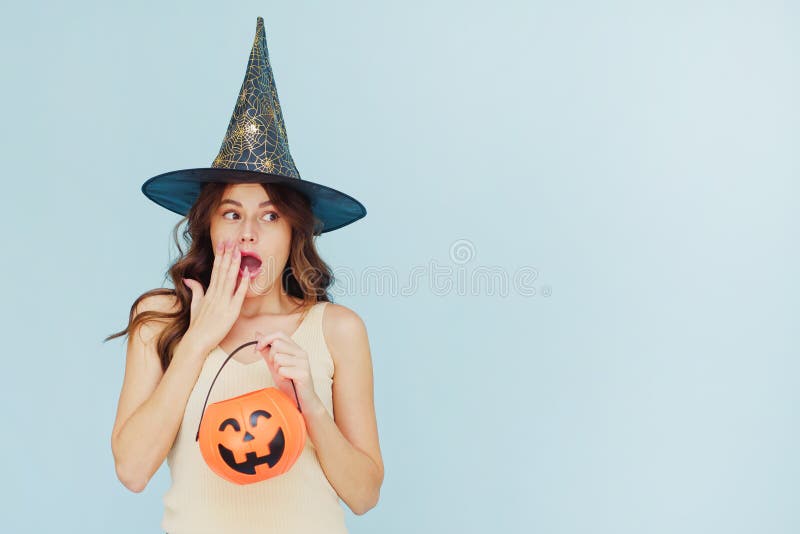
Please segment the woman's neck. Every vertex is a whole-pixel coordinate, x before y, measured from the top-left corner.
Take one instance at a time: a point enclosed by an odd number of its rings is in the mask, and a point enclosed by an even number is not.
[[[302,300],[290,296],[282,292],[275,293],[271,292],[267,294],[250,297],[245,297],[240,313],[240,317],[245,320],[263,316],[275,315],[277,316],[290,314],[296,312],[302,304]]]

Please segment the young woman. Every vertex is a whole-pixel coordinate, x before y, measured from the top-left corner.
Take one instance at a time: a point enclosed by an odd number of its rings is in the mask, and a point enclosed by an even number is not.
[[[140,493],[166,458],[173,483],[164,497],[163,529],[172,534],[267,532],[345,534],[342,500],[355,514],[363,514],[376,505],[384,475],[374,407],[372,365],[365,324],[353,310],[331,302],[326,294],[333,277],[315,249],[314,236],[346,226],[366,215],[365,207],[352,197],[324,185],[301,179],[289,152],[286,131],[268,57],[263,19],[259,17],[245,77],[222,147],[210,168],[176,170],[150,179],[141,186],[144,194],[158,204],[187,218],[185,255],[175,234],[181,257],[168,270],[175,289],[161,288],[144,293],[133,303],[127,328],[106,339],[128,334],[125,374],[111,440],[118,478],[130,490]],[[305,447],[287,472],[258,482],[239,485],[218,476],[205,462],[196,439],[207,394],[209,404],[270,386],[276,387],[296,402],[307,428]],[[244,441],[255,439],[245,432]]]
[[[167,532],[346,532],[339,497],[358,515],[377,505],[383,472],[373,400],[373,380],[369,346],[364,323],[354,311],[329,301],[325,292],[332,276],[317,254],[313,241],[314,218],[307,200],[299,193],[278,184],[231,184],[207,183],[188,215],[189,250],[169,269],[176,289],[155,289],[140,296],[132,306],[129,327],[116,335],[128,334],[126,369],[111,443],[119,479],[127,488],[140,493],[166,457],[174,480],[164,499],[165,511],[162,526]],[[259,344],[241,350],[221,371],[210,402],[272,385],[299,401],[308,432],[308,443],[294,466],[281,476],[241,487],[221,479],[204,464],[194,437],[210,382],[227,356],[237,347],[253,339]]]

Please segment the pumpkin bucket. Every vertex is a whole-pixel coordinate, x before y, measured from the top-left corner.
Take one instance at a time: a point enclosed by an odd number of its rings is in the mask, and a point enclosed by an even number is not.
[[[282,474],[288,471],[302,452],[306,441],[307,431],[298,400],[296,406],[286,394],[274,387],[265,388],[214,403],[206,408],[213,385],[225,365],[241,348],[258,343],[253,340],[240,346],[227,357],[211,384],[204,405],[196,438],[205,462],[219,476],[233,483],[243,485],[262,481]]]

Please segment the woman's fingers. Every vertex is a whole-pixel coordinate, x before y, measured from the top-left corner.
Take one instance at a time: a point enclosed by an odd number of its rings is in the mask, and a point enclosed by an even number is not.
[[[225,240],[220,240],[217,245],[213,263],[212,268],[209,284],[209,293],[212,288],[216,289],[217,285],[218,285],[219,273],[221,269],[222,260],[225,250]]]
[[[235,292],[234,297],[234,302],[236,305],[237,309],[241,309],[241,306],[246,294],[248,286],[249,280],[249,271],[247,267],[244,268],[243,274],[238,287]]]
[[[199,282],[188,280],[184,282],[192,292],[190,328],[216,343],[229,331],[239,314],[247,291],[249,276],[245,276],[240,285],[242,287],[236,287],[238,271],[241,263],[239,249],[234,239],[217,242],[208,288],[203,296]]]
[[[184,284],[188,287],[191,293],[190,314],[190,324],[196,316],[198,307],[204,296],[203,286],[198,282],[192,279],[188,279],[184,278],[183,280]]]
[[[297,347],[296,343],[286,334],[282,331],[275,331],[267,335],[264,335],[260,346],[269,345],[269,344],[278,343],[284,347],[288,345]]]
[[[271,345],[273,351],[280,351],[286,353],[298,353],[303,349],[282,332],[278,331],[270,335],[265,341]]]
[[[229,298],[233,295],[239,268],[241,255],[237,244],[233,244],[229,253],[223,264],[224,280],[222,287],[222,295]]]
[[[222,297],[230,298],[233,291],[228,287],[228,277],[234,251],[235,245],[232,241],[227,240],[222,243],[223,250],[219,257],[219,261],[215,266],[212,275],[215,279],[215,284],[212,286],[210,282],[210,290],[213,286],[213,293],[214,299]]]
[[[276,352],[273,356],[272,360],[276,368],[284,366],[294,366],[299,365],[299,358],[293,354],[280,352]]]

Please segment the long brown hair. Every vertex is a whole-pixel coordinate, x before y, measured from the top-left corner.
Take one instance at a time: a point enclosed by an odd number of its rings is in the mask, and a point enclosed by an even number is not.
[[[138,326],[151,320],[167,321],[157,340],[157,348],[163,372],[169,366],[175,347],[188,329],[190,321],[191,290],[182,282],[182,278],[190,278],[199,281],[206,292],[209,284],[214,257],[210,236],[210,221],[218,207],[225,189],[231,184],[211,182],[204,185],[196,201],[186,216],[177,223],[173,230],[173,237],[180,255],[167,272],[175,288],[158,288],[143,293],[132,303],[127,328],[105,337],[104,342],[134,332]],[[313,239],[321,228],[321,221],[314,216],[308,198],[301,193],[280,184],[261,183],[263,187],[279,212],[290,224],[292,229],[289,258],[281,275],[282,288],[291,296],[302,299],[302,307],[304,311],[319,301],[329,301],[328,288],[333,282],[333,275],[318,253]],[[144,298],[156,295],[173,295],[177,297],[175,312],[145,311],[136,314],[137,306]],[[187,223],[182,235],[188,250],[184,255],[178,236],[180,225]]]

